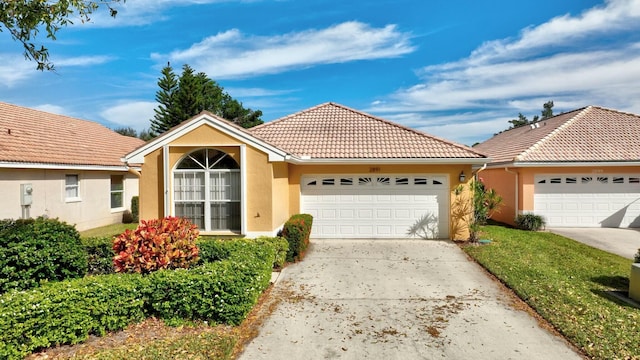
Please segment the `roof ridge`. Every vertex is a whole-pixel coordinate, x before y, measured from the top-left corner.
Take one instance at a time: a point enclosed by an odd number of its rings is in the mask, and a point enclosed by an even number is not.
[[[556,115],[558,116],[575,111],[579,111],[578,113],[566,121],[541,139],[539,140],[527,149],[519,154],[515,156],[514,161],[520,160],[527,155],[541,147],[541,146],[551,138],[556,136],[557,134],[573,124],[575,122],[593,109],[595,107],[590,105],[586,107],[579,109]]]
[[[640,118],[640,115],[638,114],[622,111],[614,109],[601,106],[593,105],[589,106],[596,109],[599,109],[605,111],[612,112],[624,115],[632,116],[633,117]]]

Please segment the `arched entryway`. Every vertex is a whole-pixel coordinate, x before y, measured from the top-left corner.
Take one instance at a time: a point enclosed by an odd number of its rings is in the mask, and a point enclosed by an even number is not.
[[[231,156],[224,152],[213,148],[206,148],[191,152],[178,162],[173,171],[173,203],[175,216],[187,218],[204,231],[226,231],[239,232],[241,228],[241,201],[240,166]]]

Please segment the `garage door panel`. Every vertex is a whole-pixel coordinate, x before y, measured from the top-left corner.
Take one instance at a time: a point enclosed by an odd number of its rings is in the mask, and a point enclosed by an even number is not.
[[[619,227],[640,226],[640,208],[640,204],[636,205],[636,200],[640,198],[640,185],[637,174],[603,175],[594,176],[590,174],[583,175],[568,175],[536,176],[536,182],[534,196],[534,212],[545,217],[548,226],[613,227]],[[552,177],[555,183],[551,183]],[[558,204],[562,205],[559,210]]]
[[[448,238],[448,227],[449,195],[445,177],[439,178],[439,182],[432,181],[433,176],[428,175],[399,177],[395,175],[375,176],[342,175],[337,177],[321,176],[329,185],[323,187],[322,182],[315,181],[315,186],[304,186],[314,181],[302,181],[301,210],[315,216],[312,236],[320,238],[335,237],[360,238],[400,238],[405,237],[410,227],[419,219],[427,214],[434,214],[437,219],[435,224],[430,225],[441,238]],[[351,184],[342,186],[339,178],[350,178],[356,179],[365,178],[372,180],[360,182],[354,180]],[[420,186],[413,186],[415,177],[420,177]]]

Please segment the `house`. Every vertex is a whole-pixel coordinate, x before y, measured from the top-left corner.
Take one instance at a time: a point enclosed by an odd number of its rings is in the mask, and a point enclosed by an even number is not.
[[[0,219],[46,216],[74,224],[79,231],[122,221],[123,211],[130,207],[131,197],[138,194],[138,179],[121,160],[122,156],[144,143],[139,139],[123,136],[97,123],[54,114],[0,102]]]
[[[473,149],[422,133],[335,103],[326,103],[250,129],[240,128],[209,112],[203,112],[126,155],[126,163],[141,165],[140,192],[140,219],[157,218],[170,215],[189,218],[206,234],[257,236],[274,235],[292,214],[309,213],[315,217],[311,236],[318,238],[402,238],[407,236],[408,229],[420,219],[425,219],[430,238],[468,238],[465,222],[467,214],[453,209],[467,193],[456,195],[456,187],[472,178],[472,166],[486,163],[486,156]]]
[[[512,224],[516,214],[533,213],[544,216],[548,227],[640,227],[640,116],[595,106],[589,106],[543,120],[534,124],[505,131],[478,145],[474,148],[489,155],[493,160],[480,174],[486,185],[496,190],[503,198],[503,209],[493,217],[499,221]]]

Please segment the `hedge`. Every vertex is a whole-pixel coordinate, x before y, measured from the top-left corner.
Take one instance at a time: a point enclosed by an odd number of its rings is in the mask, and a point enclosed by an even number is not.
[[[90,334],[101,335],[108,331],[120,330],[147,317],[158,317],[170,322],[176,320],[202,320],[216,323],[239,324],[255,304],[262,291],[268,286],[275,256],[274,246],[252,240],[221,241],[221,247],[228,250],[228,258],[190,269],[162,270],[145,276],[137,274],[115,274],[94,276],[62,282],[51,282],[39,288],[25,291],[11,291],[0,296],[0,359],[19,359],[36,350],[60,344],[73,344],[85,341]]]
[[[309,243],[309,239],[311,231],[313,218],[308,214],[297,214],[290,217],[284,225],[282,231],[282,236],[287,239],[289,245],[286,260],[290,262],[301,260],[303,258]]]
[[[87,275],[93,275],[110,274],[115,272],[113,264],[113,258],[115,254],[113,250],[113,237],[94,237],[90,238],[81,239],[82,243],[87,254],[88,266]]]
[[[35,219],[0,220],[0,293],[14,289],[25,290],[39,286],[41,282],[62,280],[83,277],[87,270],[87,257],[80,240],[80,236],[75,227],[55,219],[49,219],[41,217]]]
[[[274,251],[273,268],[278,269],[283,267],[286,260],[289,245],[287,240],[282,237],[268,237],[265,236],[254,239],[235,239],[227,240],[212,238],[200,238],[197,243],[200,253],[200,263],[203,264],[223,260],[228,258],[234,249],[244,242],[255,242],[259,244],[267,244],[274,247]]]

